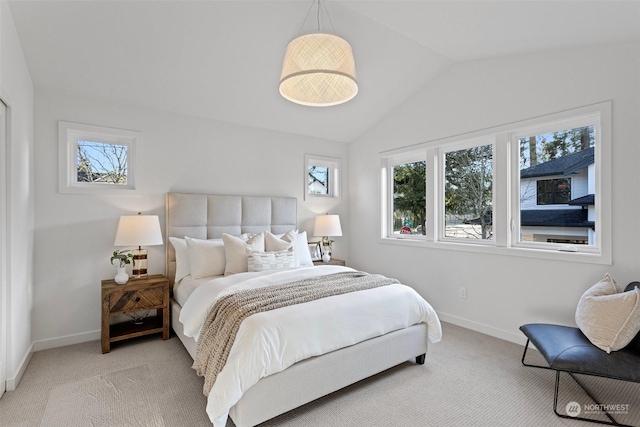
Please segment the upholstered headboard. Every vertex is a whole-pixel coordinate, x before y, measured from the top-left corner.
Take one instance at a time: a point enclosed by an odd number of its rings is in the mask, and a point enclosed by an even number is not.
[[[292,197],[239,196],[229,195],[216,195],[177,193],[167,193],[166,200],[166,274],[172,285],[175,277],[175,252],[168,238],[173,237],[182,238],[186,236],[201,239],[221,238],[223,233],[238,235],[245,233],[258,233],[264,231],[270,231],[275,234],[284,233],[296,228],[297,220],[297,199]]]

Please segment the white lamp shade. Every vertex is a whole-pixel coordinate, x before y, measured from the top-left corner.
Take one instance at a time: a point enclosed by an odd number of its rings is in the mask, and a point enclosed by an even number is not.
[[[315,221],[314,232],[314,236],[318,237],[325,236],[342,236],[342,233],[339,216],[337,215],[322,215],[316,217]]]
[[[311,106],[328,106],[337,105],[348,101],[355,97],[358,91],[356,76],[355,63],[351,47],[347,41],[335,35],[323,33],[313,33],[297,37],[289,43],[284,60],[279,89],[282,96],[295,103]]]
[[[118,227],[115,239],[114,246],[141,246],[162,245],[163,241],[162,236],[159,219],[158,215],[129,215],[127,216],[121,216]]]

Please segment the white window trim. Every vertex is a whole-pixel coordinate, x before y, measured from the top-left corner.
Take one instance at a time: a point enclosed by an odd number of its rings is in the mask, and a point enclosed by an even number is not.
[[[428,171],[427,151],[423,148],[418,150],[404,151],[400,151],[393,155],[387,156],[382,159],[381,168],[381,188],[383,189],[381,217],[381,238],[402,239],[408,238],[420,240],[428,239],[428,235],[394,235],[392,231],[393,229],[393,220],[392,215],[389,215],[392,205],[390,197],[393,197],[393,167],[399,165],[424,161]],[[427,188],[427,193],[426,200],[428,200],[429,189]],[[392,230],[386,237],[387,230]],[[429,226],[426,231],[429,232]]]
[[[305,200],[317,198],[320,199],[324,198],[337,199],[341,199],[341,159],[330,157],[306,154],[304,158],[305,159],[304,168],[304,196]],[[318,166],[327,167],[331,176],[329,180],[329,194],[310,194],[308,188],[308,172],[310,164]]]
[[[114,195],[141,195],[140,180],[142,173],[142,148],[143,140],[141,132],[83,124],[59,121],[59,192],[67,194],[91,194]],[[77,181],[76,149],[78,140],[85,140],[123,145],[127,146],[127,185],[118,185],[94,183],[82,183]]]
[[[397,149],[381,152],[381,177],[380,186],[381,226],[380,243],[424,247],[451,250],[595,264],[612,265],[611,154],[611,101],[591,105],[454,137],[437,140]],[[596,124],[596,137],[595,154],[597,171],[596,178],[596,233],[598,240],[596,246],[576,248],[578,252],[570,252],[551,244],[530,245],[519,241],[519,221],[513,220],[519,216],[520,204],[511,202],[519,200],[519,190],[511,177],[511,171],[519,171],[518,156],[511,153],[519,153],[515,135],[535,129],[553,129],[566,123],[573,127],[582,121],[589,124]],[[493,230],[496,241],[482,242],[461,242],[457,239],[442,239],[439,230],[444,227],[440,213],[442,203],[444,168],[443,151],[454,151],[461,144],[482,140],[494,143]],[[427,179],[426,199],[427,203],[427,225],[426,236],[405,235],[400,237],[389,234],[389,227],[390,167],[394,159],[405,158],[426,149]],[[599,116],[599,124],[592,119]]]

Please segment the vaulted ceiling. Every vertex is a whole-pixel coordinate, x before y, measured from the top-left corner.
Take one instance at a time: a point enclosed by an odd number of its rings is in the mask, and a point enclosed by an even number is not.
[[[324,108],[299,106],[279,96],[278,85],[286,44],[299,34],[318,30],[311,0],[273,1],[192,1],[188,0],[120,1],[77,0],[71,1],[10,1],[10,7],[35,87],[89,96],[109,101],[214,119],[244,125],[346,142],[353,140],[432,80],[457,63],[552,50],[603,45],[640,39],[640,1],[427,1],[404,1],[328,0],[325,4],[334,27],[326,25],[324,30],[338,34],[352,44],[357,68],[359,92],[355,99],[343,105]]]

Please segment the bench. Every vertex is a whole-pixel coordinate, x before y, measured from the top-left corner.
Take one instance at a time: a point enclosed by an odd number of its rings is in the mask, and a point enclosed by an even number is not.
[[[532,367],[555,370],[556,374],[553,408],[556,415],[563,418],[574,419],[611,425],[621,426],[608,411],[604,411],[610,422],[562,414],[557,411],[558,394],[560,385],[560,372],[567,372],[574,380],[596,404],[601,405],[596,399],[573,374],[581,374],[632,382],[640,383],[640,333],[624,348],[609,354],[593,345],[583,333],[578,328],[551,324],[536,323],[523,325],[519,328],[527,338],[522,358],[522,365]],[[529,343],[533,344],[546,360],[549,366],[543,366],[528,364],[525,360]]]

